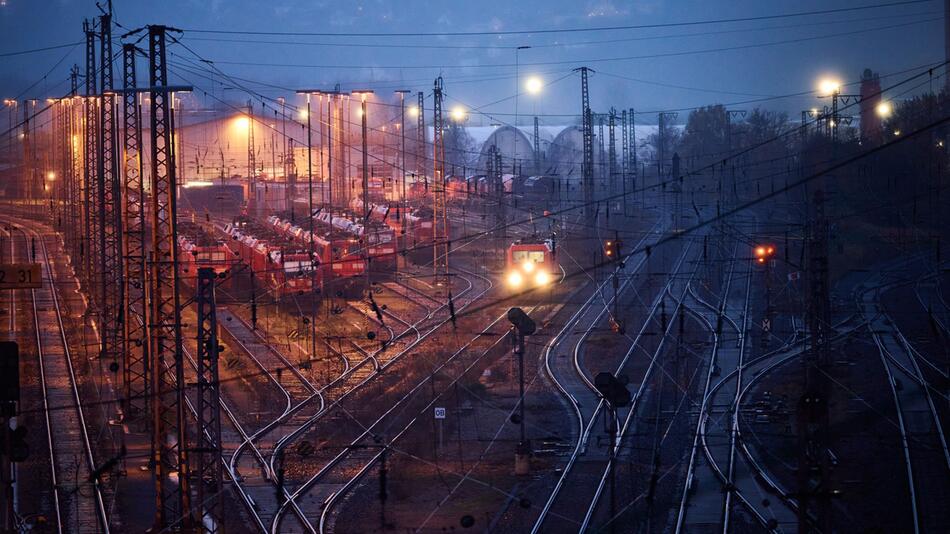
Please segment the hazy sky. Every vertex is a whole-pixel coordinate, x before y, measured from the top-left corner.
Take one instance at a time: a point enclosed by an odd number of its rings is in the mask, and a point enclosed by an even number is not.
[[[821,75],[834,74],[844,81],[855,81],[866,66],[884,75],[943,60],[942,6],[938,0],[840,13],[742,22],[585,32],[503,35],[438,36],[341,36],[210,34],[195,30],[352,33],[363,32],[480,32],[662,24],[781,14],[880,4],[887,0],[801,0],[795,1],[727,0],[443,0],[439,2],[418,0],[325,1],[321,0],[115,0],[115,20],[128,30],[151,24],[164,24],[185,30],[182,43],[226,73],[277,87],[253,86],[268,96],[292,95],[292,89],[341,83],[344,90],[369,87],[386,94],[397,88],[431,92],[433,79],[442,71],[450,106],[458,102],[496,115],[498,121],[510,122],[514,107],[516,46],[532,46],[519,52],[521,78],[538,74],[549,84],[540,96],[521,95],[519,111],[523,115],[542,114],[544,123],[566,122],[556,114],[576,114],[580,106],[579,77],[570,70],[584,64],[597,71],[591,78],[592,107],[599,112],[612,106],[651,110],[682,108],[711,103],[731,103],[810,90]],[[82,61],[82,45],[10,57],[1,54],[82,42],[82,18],[98,15],[94,0],[0,0],[0,93],[4,98],[53,96],[66,92],[69,66]],[[181,45],[173,45],[170,60],[176,83],[186,81],[209,93],[213,84],[200,74],[185,72],[197,58]],[[769,100],[760,105],[795,113],[816,103],[812,97]],[[221,76],[215,75],[214,95],[236,101],[247,97],[220,88]],[[637,120],[655,122],[655,115],[645,115]],[[346,47],[354,43],[373,46]]]

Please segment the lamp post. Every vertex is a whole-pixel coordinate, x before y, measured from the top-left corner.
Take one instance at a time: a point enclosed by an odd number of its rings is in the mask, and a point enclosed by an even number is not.
[[[519,54],[521,50],[531,49],[531,46],[523,45],[515,48],[516,63],[516,83],[515,106],[515,112],[514,125],[516,129],[518,125],[518,116],[520,85],[519,60]]]
[[[408,90],[402,89],[394,91],[400,95],[400,122],[399,126],[401,138],[401,160],[400,169],[402,192],[401,191],[402,210],[396,209],[396,219],[400,222],[400,211],[406,212],[407,206],[406,175],[405,118],[405,95],[411,92]],[[406,251],[406,241],[404,238],[403,243],[403,250]],[[398,271],[398,255],[395,261]],[[364,210],[368,210],[368,207],[364,206]]]
[[[320,95],[320,91],[299,91],[296,93],[306,95],[307,142],[308,198],[308,210],[307,217],[309,237],[309,252],[311,279],[311,316],[310,320],[311,330],[311,359],[316,358],[316,300],[314,293],[318,290],[315,261],[314,229],[313,222],[314,211],[313,206],[312,140],[311,97],[315,94]]]
[[[362,204],[364,213],[366,213],[369,205],[368,184],[368,151],[367,128],[367,96],[374,93],[370,90],[359,90],[351,92],[355,96],[359,96],[361,105],[361,130],[362,152]],[[368,241],[365,226],[364,227],[363,243],[361,245],[362,254],[364,259],[364,268],[366,284],[366,290],[370,291],[369,280],[369,264],[370,260],[368,252]]]

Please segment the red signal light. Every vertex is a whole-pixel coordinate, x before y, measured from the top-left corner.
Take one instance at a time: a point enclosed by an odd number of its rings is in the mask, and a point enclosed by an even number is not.
[[[775,247],[771,245],[757,245],[754,250],[754,254],[756,261],[760,264],[764,264],[768,258],[774,255],[775,251]]]

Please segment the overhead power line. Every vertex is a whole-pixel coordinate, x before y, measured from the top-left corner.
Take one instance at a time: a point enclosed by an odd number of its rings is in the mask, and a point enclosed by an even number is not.
[[[680,27],[758,21],[811,16],[816,16],[928,3],[936,0],[907,0],[901,1],[859,6],[755,16],[647,24],[608,26],[585,28],[576,27],[559,29],[549,28],[541,28],[517,30],[475,31],[451,32],[297,32],[249,30],[227,30],[192,28],[183,28],[184,32],[212,34],[269,35],[295,36],[396,37],[468,36],[489,36],[596,32]]]

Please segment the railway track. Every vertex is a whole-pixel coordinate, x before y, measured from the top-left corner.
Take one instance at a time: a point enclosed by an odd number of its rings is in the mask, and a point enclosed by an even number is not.
[[[415,425],[427,425],[433,408],[447,395],[454,394],[456,385],[468,375],[473,374],[480,364],[498,352],[507,350],[507,335],[500,335],[496,328],[500,327],[500,331],[507,333],[506,312],[495,317],[482,330],[431,371],[429,377],[413,386],[409,391],[400,397],[382,414],[363,426],[366,430],[352,440],[298,491],[304,496],[318,487],[323,500],[315,507],[320,515],[319,532],[324,533],[333,532],[331,517],[333,509],[341,501],[387,452],[394,451],[404,455],[408,453],[398,448],[398,442],[408,438]],[[539,302],[525,307],[526,313],[531,314],[548,306]],[[472,324],[484,324],[480,321]]]
[[[273,519],[261,497],[273,498],[277,484],[275,478],[280,466],[284,448],[316,422],[331,407],[369,382],[382,367],[381,359],[353,343],[360,360],[350,363],[342,375],[298,402],[256,433],[250,435],[241,429],[243,441],[233,453],[229,463],[229,469],[233,478],[237,481],[246,504],[263,531]],[[391,363],[424,338],[417,326],[410,325],[403,334],[397,335],[387,348],[398,342],[407,343],[407,347],[386,356],[385,363]],[[243,475],[238,468],[241,453],[251,450],[261,467],[262,475],[253,486]],[[263,349],[268,344],[254,332],[262,346],[247,352],[278,354],[273,348]],[[429,334],[449,320],[447,316],[438,320],[425,335]],[[248,325],[242,320],[244,332],[237,335],[243,339],[251,339],[251,333],[246,331]],[[301,526],[306,525],[303,514],[295,510],[295,515]],[[464,298],[468,292],[475,291],[472,283],[459,294]],[[226,410],[235,425],[240,426],[231,410]],[[416,336],[408,336],[409,331],[414,331]],[[295,509],[296,505],[292,504],[289,508]],[[425,320],[432,321],[431,315]],[[466,306],[468,302],[463,302],[462,307]],[[280,380],[272,376],[275,381]]]
[[[612,300],[604,298],[602,292],[609,281],[605,281],[567,322],[561,331],[549,341],[544,350],[545,372],[551,379],[575,417],[577,433],[574,447],[562,472],[533,526],[532,532],[540,532],[547,528],[558,529],[557,521],[561,522],[561,527],[572,528],[583,523],[586,509],[576,508],[572,510],[578,517],[569,518],[552,514],[552,510],[562,510],[562,502],[575,502],[579,499],[594,494],[598,479],[594,476],[592,485],[590,480],[585,484],[568,482],[579,458],[586,457],[597,415],[604,407],[583,361],[583,344],[607,314]],[[664,297],[667,284],[658,293],[638,335],[631,342],[630,348],[621,363],[620,368],[637,345]],[[644,255],[631,268],[628,278],[618,290],[618,298],[622,298],[635,279],[636,274],[649,259]],[[661,225],[658,221],[634,248],[640,248]],[[674,271],[681,267],[688,253],[686,246],[675,265]],[[591,462],[598,463],[607,462],[605,457]],[[593,465],[592,473],[599,473],[598,465]],[[570,359],[555,354],[572,354]],[[596,300],[601,300],[603,306],[593,305]],[[578,325],[589,325],[578,331]]]
[[[913,532],[928,532],[940,530],[947,524],[948,516],[945,504],[950,498],[950,456],[943,427],[933,399],[933,388],[920,368],[920,356],[901,335],[898,327],[887,314],[880,302],[882,292],[896,284],[886,282],[879,271],[855,293],[856,304],[865,320],[887,375],[889,388],[895,405],[898,427],[903,447],[904,461],[911,501]]]
[[[93,476],[96,466],[78,382],[66,333],[54,272],[43,235],[21,228],[22,232],[37,239],[43,282],[43,288],[30,290],[30,296],[43,397],[43,409],[46,422],[48,450],[53,488],[53,502],[57,532],[109,532],[111,527],[106,511],[103,489],[97,476]]]

